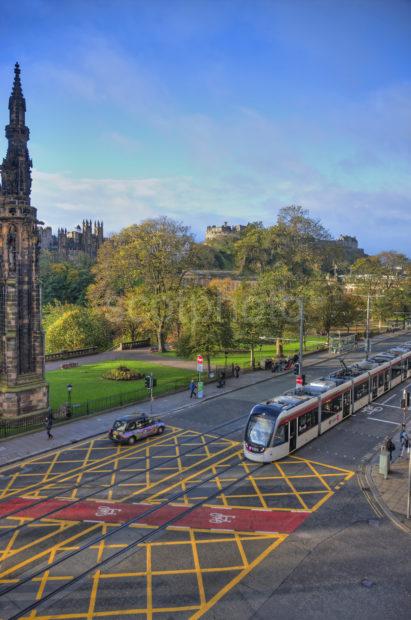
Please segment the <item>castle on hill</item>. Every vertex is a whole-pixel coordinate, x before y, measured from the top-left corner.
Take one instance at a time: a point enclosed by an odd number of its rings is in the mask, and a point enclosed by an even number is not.
[[[58,228],[57,235],[53,235],[52,228],[48,226],[40,228],[41,250],[47,250],[60,259],[67,260],[72,260],[82,253],[93,259],[97,258],[97,253],[104,240],[104,235],[103,222],[97,221],[93,224],[91,220],[83,220],[82,226],[78,225],[74,230],[69,231],[65,228]]]

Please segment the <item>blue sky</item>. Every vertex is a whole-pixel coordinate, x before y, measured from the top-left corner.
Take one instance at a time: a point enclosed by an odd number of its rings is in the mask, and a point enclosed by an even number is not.
[[[262,220],[266,225],[275,221],[278,209],[289,204],[302,204],[334,234],[355,234],[368,253],[392,248],[410,254],[411,194],[411,2],[407,0],[235,0],[63,0],[2,2],[0,73],[0,125],[5,125],[14,61],[21,62],[23,87],[27,102],[27,121],[31,130],[30,152],[34,163],[33,204],[38,208],[40,218],[53,226],[73,227],[84,218],[103,219],[108,232],[145,218],[165,214],[188,223],[200,239],[207,224]],[[5,154],[6,140],[0,139],[1,152]]]

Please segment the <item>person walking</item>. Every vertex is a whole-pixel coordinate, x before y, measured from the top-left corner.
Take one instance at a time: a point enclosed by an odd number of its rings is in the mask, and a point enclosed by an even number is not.
[[[235,378],[239,378],[240,371],[240,367],[237,363],[234,367],[234,374]]]
[[[391,439],[392,438],[388,438],[386,442],[386,450],[389,452],[390,456],[390,462],[392,462],[392,454],[395,449],[396,449],[395,445]]]
[[[49,440],[54,438],[51,432],[52,424],[52,416],[50,413],[46,418],[46,423],[45,421],[47,435]]]
[[[409,454],[410,449],[409,446],[409,438],[405,425],[403,425],[402,430],[400,434],[400,439],[401,451],[400,456],[401,458],[404,454]]]
[[[197,385],[194,379],[192,379],[189,385],[190,395],[190,399],[197,396]]]

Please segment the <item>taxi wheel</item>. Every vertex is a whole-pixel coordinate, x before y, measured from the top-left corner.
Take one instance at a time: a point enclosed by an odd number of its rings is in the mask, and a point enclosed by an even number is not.
[[[136,440],[135,436],[131,436],[128,440],[128,445],[133,445],[136,441]]]
[[[157,434],[162,434],[164,431],[164,427],[159,427],[158,432],[157,430]]]

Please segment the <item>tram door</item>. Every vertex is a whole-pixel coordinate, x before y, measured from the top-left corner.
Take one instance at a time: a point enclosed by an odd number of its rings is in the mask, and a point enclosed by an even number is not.
[[[294,419],[290,421],[289,442],[289,446],[290,452],[296,449],[297,435],[297,421],[298,420]]]
[[[350,391],[343,393],[343,418],[347,417],[350,414],[351,410],[351,391]]]

